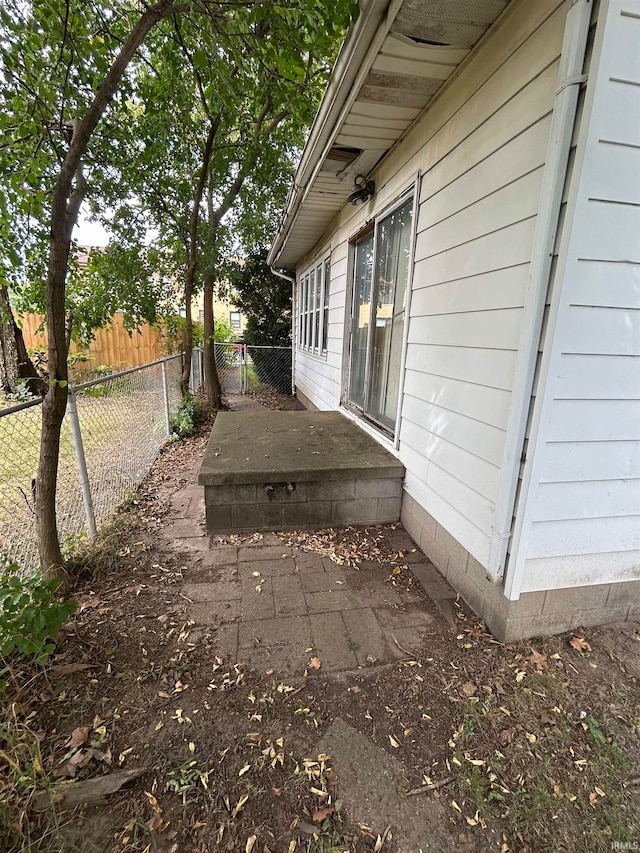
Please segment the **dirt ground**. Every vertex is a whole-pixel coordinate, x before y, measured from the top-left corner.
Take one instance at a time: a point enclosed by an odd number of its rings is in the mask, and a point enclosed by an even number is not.
[[[66,626],[55,656],[46,670],[18,672],[0,719],[0,846],[1,851],[160,851],[164,853],[338,851],[581,851],[636,849],[640,846],[640,625],[627,623],[506,646],[497,642],[460,599],[452,602],[451,625],[423,636],[419,650],[403,650],[399,660],[338,673],[324,672],[320,660],[282,680],[274,671],[220,656],[213,634],[195,635],[181,591],[193,553],[177,551],[160,535],[169,513],[166,495],[182,487],[184,463],[203,453],[212,420],[204,416],[197,436],[166,447],[137,496],[95,551],[76,561],[78,612]],[[371,559],[388,569],[388,583],[412,586],[411,555],[397,550],[397,524],[370,530],[351,528],[332,536],[340,553],[350,553],[361,585]],[[317,548],[317,539],[289,537],[295,550]],[[71,799],[100,796],[104,799],[67,808]]]

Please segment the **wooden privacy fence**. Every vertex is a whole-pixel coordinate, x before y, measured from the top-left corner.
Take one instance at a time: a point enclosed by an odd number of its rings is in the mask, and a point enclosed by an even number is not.
[[[122,314],[115,314],[110,325],[103,329],[97,330],[87,349],[72,342],[69,354],[86,353],[89,361],[77,363],[73,369],[73,375],[77,377],[93,372],[98,366],[107,365],[116,371],[147,364],[161,358],[167,351],[166,336],[161,329],[147,325],[141,326],[139,330],[134,330],[130,335],[124,327]],[[43,322],[43,315],[30,313],[21,316],[20,321],[27,349],[46,349],[47,341],[46,331],[38,331]]]

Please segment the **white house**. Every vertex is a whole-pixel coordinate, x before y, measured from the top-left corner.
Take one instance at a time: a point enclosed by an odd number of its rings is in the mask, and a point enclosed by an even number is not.
[[[361,0],[361,12],[346,38],[303,153],[269,262],[276,269],[295,268],[295,381],[298,395],[309,408],[340,409],[400,459],[406,468],[401,520],[413,538],[497,636],[507,640],[607,621],[640,618],[640,0]]]

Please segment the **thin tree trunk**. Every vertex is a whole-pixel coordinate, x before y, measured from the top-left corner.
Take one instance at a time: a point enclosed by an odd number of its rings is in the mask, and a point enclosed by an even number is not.
[[[53,191],[47,282],[46,311],[47,320],[49,387],[42,406],[42,419],[40,457],[36,485],[36,516],[38,547],[42,573],[47,578],[56,578],[66,588],[67,582],[58,534],[56,511],[56,491],[61,429],[66,409],[68,390],[68,348],[66,336],[65,293],[71,237],[84,193],[84,182],[81,170],[82,160],[92,135],[114,94],[129,63],[151,28],[174,9],[172,0],[160,0],[144,12],[120,50],[82,121],[74,127],[70,143]]]
[[[192,268],[190,264],[186,272],[185,284],[185,327],[183,335],[183,354],[181,384],[181,391],[184,399],[189,390],[189,385],[191,369],[193,349],[193,327],[192,310],[193,288],[195,276],[195,263]]]
[[[206,272],[204,286],[204,347],[203,351],[204,371],[204,379],[207,401],[212,408],[218,410],[222,407],[222,392],[215,359],[213,300],[215,280],[215,272],[211,269]]]
[[[200,220],[200,209],[206,186],[215,139],[220,123],[219,118],[210,122],[209,130],[203,151],[198,180],[193,196],[190,222],[187,269],[185,284],[185,302],[186,320],[184,340],[185,351],[184,355],[181,387],[184,396],[188,390],[191,366],[193,345],[193,326],[191,308],[191,302],[193,295],[196,277],[198,253],[198,231]]]

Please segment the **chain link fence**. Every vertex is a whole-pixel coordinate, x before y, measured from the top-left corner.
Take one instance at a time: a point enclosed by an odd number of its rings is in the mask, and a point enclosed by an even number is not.
[[[225,393],[236,394],[258,394],[264,391],[271,391],[277,394],[292,395],[292,351],[290,347],[267,346],[257,346],[240,343],[216,343],[214,348],[217,369],[222,389]]]
[[[134,368],[70,387],[67,412],[62,426],[57,491],[57,518],[61,541],[68,546],[78,537],[92,535],[135,490],[145,477],[163,444],[170,437],[170,417],[181,405],[182,356],[176,355],[138,368]],[[34,491],[39,459],[41,420],[41,400],[0,409],[0,563],[9,561],[28,571],[37,566]],[[215,357],[223,392],[231,394],[291,393],[291,348],[272,347],[216,343]],[[194,392],[204,384],[202,350],[194,350],[189,388]]]
[[[68,407],[62,427],[57,492],[57,517],[61,540],[68,545],[74,538],[95,532],[96,527],[110,518],[118,506],[131,495],[147,474],[161,447],[169,436],[170,415],[176,412],[180,405],[181,356],[178,355],[79,385],[70,390]],[[34,490],[39,457],[41,418],[41,401],[37,400],[0,410],[0,559],[17,563],[25,572],[37,567]]]

